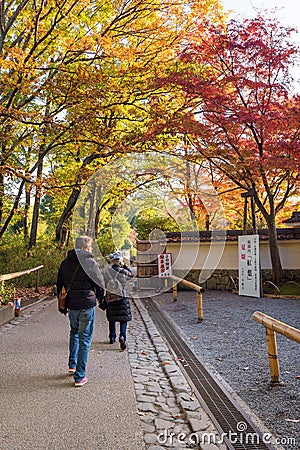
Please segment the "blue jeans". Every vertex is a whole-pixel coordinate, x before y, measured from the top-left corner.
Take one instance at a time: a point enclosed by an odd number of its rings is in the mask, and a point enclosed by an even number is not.
[[[116,339],[116,322],[109,322],[109,338],[112,339]],[[125,341],[126,341],[126,334],[127,326],[127,322],[120,322],[120,335],[119,337],[123,336]]]
[[[69,356],[69,368],[76,368],[74,375],[75,382],[81,381],[85,376],[89,350],[92,340],[94,324],[95,308],[91,308],[78,310],[69,310],[68,313],[70,324]]]

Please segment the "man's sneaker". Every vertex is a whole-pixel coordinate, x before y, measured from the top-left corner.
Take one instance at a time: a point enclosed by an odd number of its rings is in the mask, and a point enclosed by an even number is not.
[[[75,387],[80,387],[86,384],[88,381],[87,377],[84,377],[81,381],[75,382]]]
[[[120,346],[122,350],[125,350],[126,348],[126,344],[125,340],[123,336],[122,335],[119,339]]]
[[[73,368],[69,367],[68,372],[70,374],[74,374],[76,370],[76,368]]]
[[[114,338],[110,338],[110,344],[114,344],[116,341],[116,339]]]

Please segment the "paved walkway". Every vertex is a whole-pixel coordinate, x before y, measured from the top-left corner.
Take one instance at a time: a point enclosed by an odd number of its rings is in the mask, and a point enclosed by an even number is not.
[[[96,308],[96,325],[88,363],[88,384],[80,388],[75,388],[72,376],[67,375],[67,363],[69,326],[68,319],[58,313],[56,307],[56,300],[44,300],[24,310],[21,316],[10,323],[0,327],[0,352],[1,356],[0,373],[0,448],[4,450],[55,450],[59,449],[96,450],[156,450],[166,448],[198,448],[202,433],[218,434],[211,422],[192,393],[191,389],[142,305],[138,302],[132,305],[133,319],[128,330],[128,351],[120,351],[118,344],[110,345],[107,339],[107,323],[104,312]],[[200,446],[204,450],[226,450],[225,444],[204,443]]]
[[[46,301],[35,306],[12,324],[1,326],[0,345],[1,362],[0,369],[1,427],[0,448],[4,450],[67,449],[89,450],[94,449],[125,449],[139,450],[144,448],[140,421],[137,413],[134,386],[130,371],[127,353],[119,351],[106,343],[107,326],[102,317],[97,319],[95,332],[88,363],[88,384],[81,388],[74,388],[73,377],[67,375],[68,334],[69,330],[68,319],[58,313],[56,307],[56,301]]]

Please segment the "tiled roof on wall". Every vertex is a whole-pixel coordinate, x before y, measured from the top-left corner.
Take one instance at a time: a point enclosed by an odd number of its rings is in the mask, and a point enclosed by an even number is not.
[[[196,242],[225,241],[237,241],[239,236],[243,235],[243,230],[214,230],[212,231],[178,232],[167,232],[166,235],[167,242]],[[277,236],[278,240],[289,240],[300,239],[300,228],[277,228]],[[269,239],[268,230],[266,229],[258,230],[259,238],[262,241],[266,241]],[[247,232],[248,235],[252,235],[253,233],[250,229]]]

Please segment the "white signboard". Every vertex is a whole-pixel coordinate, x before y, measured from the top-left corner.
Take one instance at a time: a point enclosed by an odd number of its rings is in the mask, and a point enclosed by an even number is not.
[[[171,253],[164,253],[158,255],[158,277],[163,278],[172,276],[172,257]]]
[[[238,237],[239,279],[239,295],[249,296],[256,297],[260,297],[260,278],[259,255],[259,235],[244,235]]]

